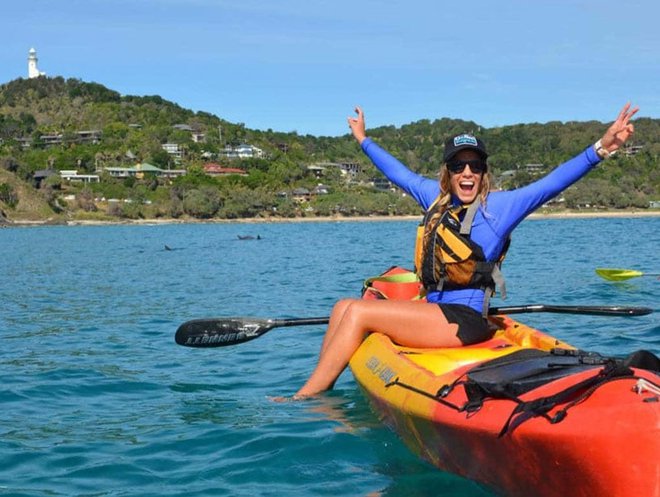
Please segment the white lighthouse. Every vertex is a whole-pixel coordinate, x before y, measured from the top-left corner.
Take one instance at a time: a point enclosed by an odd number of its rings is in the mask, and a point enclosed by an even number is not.
[[[34,78],[45,75],[45,73],[38,70],[37,63],[38,59],[37,58],[36,51],[33,47],[29,50],[28,63],[28,78]]]

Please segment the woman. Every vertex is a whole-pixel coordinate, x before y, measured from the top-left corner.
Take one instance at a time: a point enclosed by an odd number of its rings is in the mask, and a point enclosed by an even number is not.
[[[585,175],[601,161],[620,149],[635,131],[630,121],[638,109],[627,103],[599,141],[537,181],[518,190],[490,192],[486,148],[481,140],[469,134],[458,135],[446,141],[439,182],[415,174],[367,137],[363,111],[357,106],[356,116],[348,119],[349,127],[364,152],[387,178],[412,196],[427,212],[420,254],[416,262],[417,270],[427,293],[427,303],[407,301],[346,299],[340,301],[334,306],[315,370],[293,399],[309,397],[331,388],[367,334],[371,332],[383,333],[400,345],[419,348],[454,347],[475,343],[491,338],[484,305],[495,286],[497,272],[496,268],[511,232],[529,214]],[[451,258],[457,252],[465,252],[465,256],[457,257],[461,271],[454,271]]]

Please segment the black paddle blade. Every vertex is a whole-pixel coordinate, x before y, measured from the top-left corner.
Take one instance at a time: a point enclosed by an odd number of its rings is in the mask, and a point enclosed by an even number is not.
[[[268,320],[252,318],[219,318],[199,319],[188,321],[180,325],[175,334],[175,340],[177,344],[190,347],[217,347],[233,345],[252,340],[262,335],[274,327],[276,322],[272,320]]]

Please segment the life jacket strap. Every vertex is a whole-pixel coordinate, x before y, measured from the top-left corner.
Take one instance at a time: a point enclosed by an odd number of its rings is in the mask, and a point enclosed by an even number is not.
[[[460,234],[468,236],[470,235],[474,218],[479,207],[479,203],[476,199],[474,202],[467,207],[466,213],[462,222],[461,223]]]
[[[487,318],[489,314],[490,303],[491,297],[492,297],[494,293],[494,289],[491,287],[487,287],[484,291],[484,296],[482,310],[482,317]]]

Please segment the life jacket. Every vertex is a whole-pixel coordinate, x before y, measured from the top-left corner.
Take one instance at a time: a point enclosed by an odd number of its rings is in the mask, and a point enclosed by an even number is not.
[[[424,287],[428,291],[475,288],[484,290],[486,296],[484,300],[484,316],[487,315],[489,300],[498,286],[503,299],[506,295],[504,280],[499,268],[509,245],[509,238],[498,260],[494,262],[487,261],[482,248],[470,238],[472,226],[479,204],[477,200],[466,206],[448,207],[439,205],[439,197],[427,211],[422,224],[418,227],[415,251],[415,270]],[[464,210],[465,214],[461,221],[460,217]]]

